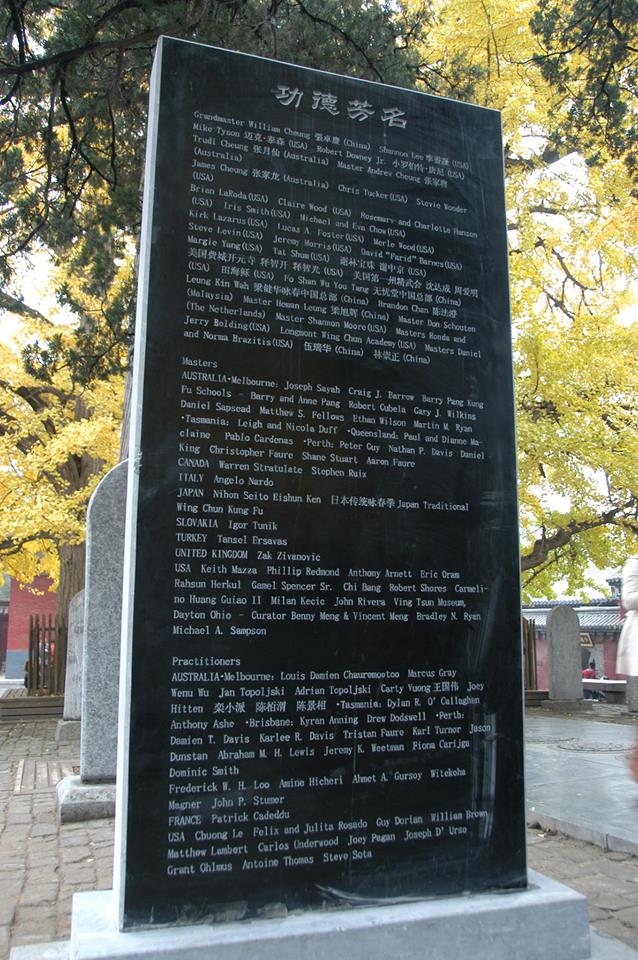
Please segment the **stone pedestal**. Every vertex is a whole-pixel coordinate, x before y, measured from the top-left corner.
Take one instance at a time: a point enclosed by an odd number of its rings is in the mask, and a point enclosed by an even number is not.
[[[484,894],[334,911],[307,912],[282,918],[210,926],[202,925],[170,927],[120,933],[114,927],[112,893],[105,891],[76,894],[74,898],[70,955],[76,960],[206,960],[295,960],[330,956],[331,960],[386,960],[390,957],[420,958],[426,954],[440,960],[513,960],[545,960],[550,956],[559,960],[585,960],[591,956],[585,896],[531,871],[528,890],[494,894]]]
[[[79,743],[81,736],[81,720],[65,720],[63,719],[58,721],[55,738],[57,743]]]
[[[105,818],[113,818],[115,814],[115,784],[85,784],[78,776],[69,776],[60,781],[57,788],[59,810],[61,822],[66,823]]]

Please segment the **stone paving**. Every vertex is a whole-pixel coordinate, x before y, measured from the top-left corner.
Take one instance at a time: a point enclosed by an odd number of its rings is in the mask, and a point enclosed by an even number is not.
[[[112,886],[113,820],[59,825],[54,780],[78,763],[79,745],[55,742],[56,720],[28,721],[0,722],[0,960],[7,960],[10,947],[67,939],[70,931],[71,898],[76,891],[106,889]],[[587,895],[591,923],[598,929],[638,950],[638,858],[627,854],[610,852],[585,842],[533,828],[528,829],[529,866]]]
[[[71,899],[76,891],[109,888],[112,883],[113,821],[105,820],[60,826],[57,814],[57,801],[54,781],[67,766],[77,763],[78,745],[55,743],[56,720],[0,722],[0,960],[7,960],[10,947],[69,938]]]
[[[590,923],[599,930],[638,950],[638,858],[629,854],[609,852],[592,844],[559,835],[528,828],[528,865],[537,871],[558,881],[587,896]]]

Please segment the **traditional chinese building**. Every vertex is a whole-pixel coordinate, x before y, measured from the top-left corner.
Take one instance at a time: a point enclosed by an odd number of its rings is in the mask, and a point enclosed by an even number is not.
[[[547,638],[546,625],[549,612],[557,606],[571,606],[579,617],[580,629],[582,668],[585,668],[592,659],[595,663],[597,678],[624,679],[624,675],[617,674],[615,669],[618,641],[622,624],[620,618],[620,576],[608,579],[611,590],[611,596],[597,598],[583,602],[579,600],[570,600],[550,601],[540,600],[523,607],[523,616],[535,624],[536,638],[537,686],[540,691],[548,689]]]

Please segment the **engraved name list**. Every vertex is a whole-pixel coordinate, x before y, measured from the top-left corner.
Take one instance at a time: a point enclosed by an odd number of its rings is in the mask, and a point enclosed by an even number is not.
[[[165,39],[155,75],[154,188],[147,191],[146,321],[137,343],[138,421],[136,440],[135,560],[126,844],[126,923],[250,917],[271,909],[324,906],[524,884],[524,838],[521,815],[519,610],[511,367],[499,116],[488,111],[393,88]]]

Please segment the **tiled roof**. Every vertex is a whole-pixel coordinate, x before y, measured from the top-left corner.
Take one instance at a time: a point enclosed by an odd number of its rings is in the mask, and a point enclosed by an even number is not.
[[[550,600],[536,600],[524,606],[525,609],[550,609],[561,606],[569,606],[578,609],[583,609],[593,607],[607,607],[618,608],[618,598],[606,597],[600,597],[585,601],[578,599]]]
[[[585,632],[590,630],[615,632],[620,629],[621,623],[619,616],[619,609],[617,603],[610,603],[606,606],[580,605],[573,605],[578,616],[581,630]],[[523,616],[527,619],[532,621],[539,627],[545,629],[547,617],[551,609],[557,606],[572,606],[571,604],[563,602],[551,604],[546,604],[542,607],[523,607]]]

